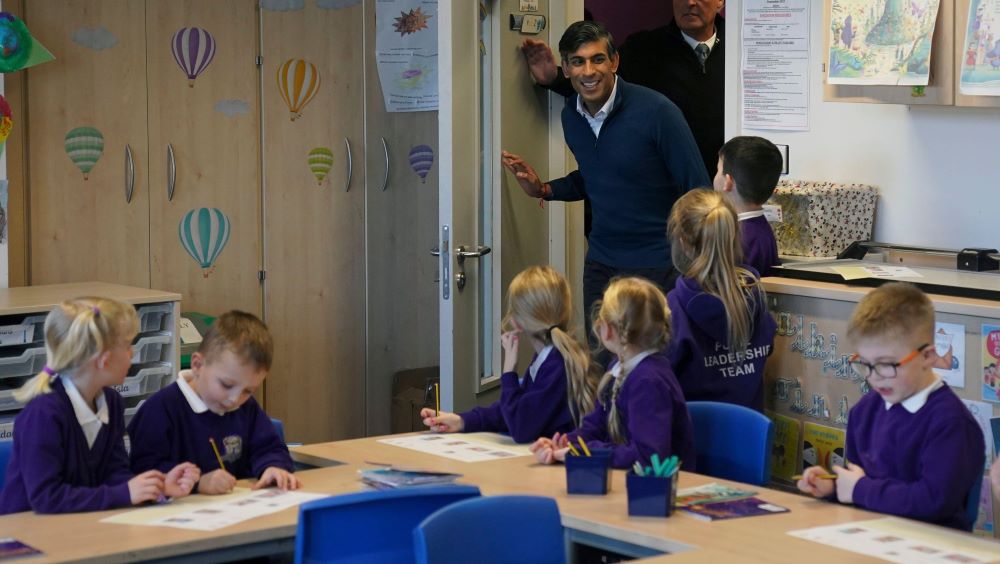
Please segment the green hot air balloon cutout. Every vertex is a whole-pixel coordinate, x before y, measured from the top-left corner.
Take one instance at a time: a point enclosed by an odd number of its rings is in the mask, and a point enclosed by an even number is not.
[[[222,211],[216,208],[203,207],[192,209],[184,215],[179,225],[179,235],[180,241],[185,250],[199,265],[202,269],[203,277],[206,278],[214,272],[217,258],[227,244],[231,231],[230,220]]]
[[[309,151],[308,158],[308,164],[310,169],[316,178],[319,185],[322,185],[323,181],[333,166],[334,159],[332,151],[326,147],[316,147]]]
[[[85,126],[72,129],[65,135],[65,151],[71,160],[82,172],[86,181],[89,177],[89,173],[96,164],[103,152],[104,144],[104,138],[101,132],[93,127]]]

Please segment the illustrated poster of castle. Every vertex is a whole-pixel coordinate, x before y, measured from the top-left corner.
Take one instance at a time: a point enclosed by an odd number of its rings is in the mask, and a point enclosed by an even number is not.
[[[831,37],[828,61],[828,84],[877,85],[928,85],[932,52],[932,40],[939,7],[939,0],[832,0],[829,20]]]

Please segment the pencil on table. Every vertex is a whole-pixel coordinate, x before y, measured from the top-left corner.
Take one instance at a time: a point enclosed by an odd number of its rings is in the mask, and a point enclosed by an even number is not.
[[[435,417],[439,416],[440,408],[440,401],[439,384],[435,382]]]
[[[213,437],[209,437],[209,440],[215,455],[219,464],[220,469],[226,470],[224,463],[219,450]]]

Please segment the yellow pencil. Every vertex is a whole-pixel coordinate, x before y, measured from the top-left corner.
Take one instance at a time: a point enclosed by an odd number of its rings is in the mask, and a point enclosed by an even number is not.
[[[219,450],[213,437],[209,437],[209,440],[212,447],[215,455],[219,464],[220,469],[226,470],[224,463]]]
[[[836,480],[839,475],[830,473],[831,474],[819,474],[815,476],[816,478],[830,480]],[[791,479],[796,481],[803,478],[803,475],[794,475]]]
[[[435,409],[435,416],[438,416],[440,411],[440,401],[439,384],[435,382],[435,402],[436,400]]]
[[[574,456],[580,456],[580,454],[578,450],[574,447],[572,443],[567,443],[567,445],[569,449]]]
[[[586,456],[590,457],[591,453],[584,440],[581,436],[578,436],[578,441],[582,448],[582,449]]]

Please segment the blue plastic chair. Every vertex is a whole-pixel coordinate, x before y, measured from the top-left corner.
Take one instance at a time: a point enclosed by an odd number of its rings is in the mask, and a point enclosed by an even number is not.
[[[965,505],[966,515],[969,522],[969,526],[968,530],[971,532],[974,528],[979,512],[979,504],[982,486],[982,477],[977,477],[975,482],[967,497]]]
[[[417,487],[355,493],[326,498],[303,504],[300,508],[296,538],[295,563],[326,562],[351,563],[373,562],[386,563],[413,563],[414,559],[412,531],[425,517],[445,506],[458,501],[480,496],[480,490],[476,486],[451,485]]]
[[[13,445],[13,441],[0,441],[0,490],[2,490],[4,486],[7,467],[12,454]]]
[[[563,528],[556,502],[552,498],[532,496],[489,496],[462,501],[442,508],[429,516],[412,531],[416,563],[431,564],[461,562],[480,564],[565,564],[566,559]]]
[[[285,443],[285,439],[284,428],[282,420],[274,418],[271,418],[271,422],[272,422],[279,437],[282,443]]]
[[[693,424],[695,447],[697,455],[695,471],[719,478],[763,486],[770,480],[770,468],[774,426],[772,421],[761,413],[743,406],[727,403],[703,401],[694,401],[686,403]]]

